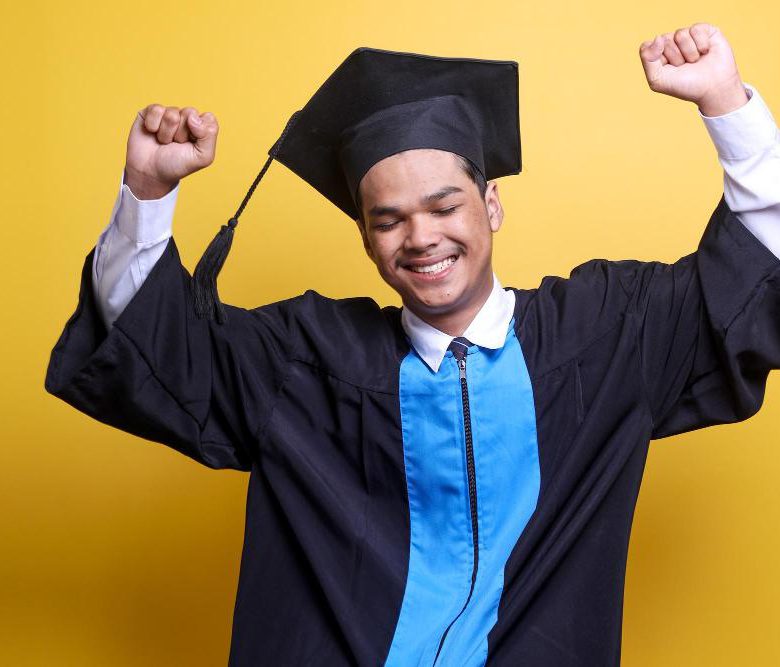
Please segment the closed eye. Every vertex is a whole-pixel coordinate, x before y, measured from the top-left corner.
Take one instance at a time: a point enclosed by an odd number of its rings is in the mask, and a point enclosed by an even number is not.
[[[401,219],[384,223],[380,223],[373,225],[373,228],[378,231],[388,231],[401,222]],[[432,211],[433,214],[439,216],[445,216],[449,215],[459,208],[461,204],[448,207],[448,208]]]

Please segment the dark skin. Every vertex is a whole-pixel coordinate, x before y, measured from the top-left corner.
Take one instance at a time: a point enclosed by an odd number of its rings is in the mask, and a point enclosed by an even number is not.
[[[375,264],[383,280],[399,294],[404,305],[430,325],[452,336],[461,336],[487,299],[493,287],[492,236],[501,226],[503,215],[496,182],[490,181],[483,198],[477,186],[464,171],[453,153],[435,149],[413,149],[390,156],[374,164],[359,183],[363,219],[357,221],[367,255]]]

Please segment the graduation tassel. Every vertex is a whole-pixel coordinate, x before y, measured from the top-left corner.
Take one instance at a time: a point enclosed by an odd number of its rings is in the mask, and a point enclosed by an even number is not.
[[[264,165],[250,187],[235,214],[220,229],[203,254],[196,266],[193,276],[193,284],[194,304],[197,317],[201,319],[215,320],[222,325],[227,319],[227,314],[224,307],[219,298],[216,281],[231,247],[234,234],[234,230],[238,223],[238,219],[260,181],[274,159],[285,136],[300,112],[295,112],[289,120],[282,134],[269,152],[269,156]]]
[[[227,225],[222,225],[219,231],[209,245],[197,264],[194,274],[194,282],[193,287],[196,313],[199,318],[214,320],[221,324],[228,318],[223,305],[219,299],[216,283],[217,276],[223,265],[231,246],[237,219],[234,217],[229,220]]]

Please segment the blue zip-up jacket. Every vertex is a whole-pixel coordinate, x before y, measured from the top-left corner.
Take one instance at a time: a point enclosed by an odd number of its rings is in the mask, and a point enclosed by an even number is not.
[[[405,339],[397,307],[380,308],[369,298],[332,300],[313,292],[251,310],[231,306],[223,326],[194,316],[190,273],[182,266],[174,239],[108,333],[95,306],[91,282],[92,250],[85,259],[78,304],[53,350],[45,381],[46,390],[100,421],[173,448],[210,467],[250,471],[246,526],[230,653],[232,667],[314,665],[601,667],[619,665],[624,578],[631,523],[650,440],[716,424],[743,420],[758,412],[769,370],[780,367],[780,260],[758,241],[721,199],[695,252],[671,263],[594,259],[575,268],[568,278],[547,276],[536,289],[515,289],[516,309],[504,346],[499,351],[472,347],[460,366],[449,352],[438,374],[431,373]]]

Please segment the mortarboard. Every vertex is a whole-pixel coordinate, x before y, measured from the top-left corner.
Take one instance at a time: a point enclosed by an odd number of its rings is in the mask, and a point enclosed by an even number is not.
[[[282,133],[269,151],[268,159],[250,187],[235,215],[221,228],[198,263],[194,273],[195,308],[198,316],[223,322],[227,317],[217,294],[216,279],[229,251],[237,219],[274,158],[315,188],[351,218],[359,218],[355,199],[359,182],[372,165],[394,153],[417,148],[434,148],[453,152],[469,159],[487,180],[521,172],[517,62],[513,61],[442,57],[361,47],[353,51],[319,88],[303,108],[291,115]]]

